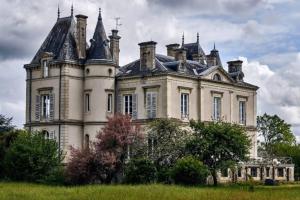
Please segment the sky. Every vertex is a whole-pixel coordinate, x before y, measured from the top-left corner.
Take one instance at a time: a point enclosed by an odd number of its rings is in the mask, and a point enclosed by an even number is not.
[[[186,43],[195,42],[198,31],[202,48],[208,54],[215,44],[220,53],[224,68],[227,70],[227,61],[235,59],[242,59],[245,76],[245,81],[259,86],[258,95],[258,115],[265,113],[278,115],[292,125],[293,132],[300,142],[300,5],[300,0],[170,0],[36,0],[0,0],[1,4],[0,9],[0,114],[13,117],[13,123],[19,127],[23,126],[25,119],[25,72],[23,65],[30,62],[56,21],[57,17],[57,8],[59,4],[62,17],[69,16],[72,3],[74,7],[74,14],[83,14],[89,16],[87,29],[88,41],[92,36],[97,20],[99,6],[102,10],[102,15],[107,35],[109,35],[111,29],[115,28],[115,18],[120,16],[122,24],[119,28],[121,38],[120,45],[120,64],[124,65],[139,57],[139,50],[138,43],[153,40],[157,42],[157,53],[166,54],[166,45],[172,43],[181,43],[181,37],[184,32]]]

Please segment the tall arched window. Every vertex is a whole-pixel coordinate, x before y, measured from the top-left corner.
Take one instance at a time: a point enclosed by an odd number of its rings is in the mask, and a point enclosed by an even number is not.
[[[42,136],[43,135],[45,139],[49,139],[50,137],[50,135],[48,131],[47,130],[43,130],[42,132]]]
[[[213,76],[213,80],[217,81],[221,81],[221,76],[217,73]]]
[[[89,145],[90,141],[88,133],[87,135],[86,133],[84,141],[84,145],[85,149],[89,149]]]

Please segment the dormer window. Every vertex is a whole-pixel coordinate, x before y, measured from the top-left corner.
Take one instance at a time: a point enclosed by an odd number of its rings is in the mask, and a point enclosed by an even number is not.
[[[221,76],[219,74],[215,74],[213,77],[213,80],[216,81],[221,81]]]
[[[49,76],[49,72],[48,61],[47,60],[43,60],[42,63],[43,72],[43,76],[44,78]]]

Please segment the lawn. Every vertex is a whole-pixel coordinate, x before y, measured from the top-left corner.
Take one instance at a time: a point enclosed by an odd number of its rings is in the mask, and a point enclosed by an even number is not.
[[[96,185],[76,187],[67,187],[49,186],[33,184],[17,183],[0,183],[0,200],[70,200],[103,200],[181,200],[192,200],[196,199],[211,200],[251,200],[255,199],[264,200],[300,200],[300,185],[271,187],[257,186],[255,187],[254,192],[249,192],[246,187],[232,186],[215,188],[211,187],[186,187],[162,185],[149,185],[127,186],[126,185],[110,186]]]

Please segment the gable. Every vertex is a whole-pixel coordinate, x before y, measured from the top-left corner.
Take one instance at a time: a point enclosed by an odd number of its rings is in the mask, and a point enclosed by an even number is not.
[[[206,70],[200,74],[203,79],[206,79],[218,81],[230,83],[235,82],[232,79],[224,69],[217,66],[215,66]]]

